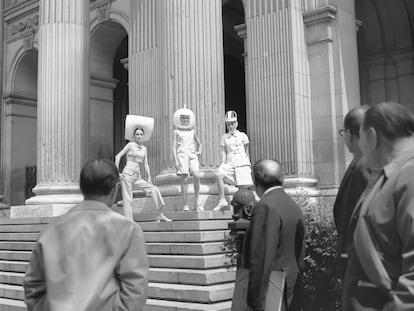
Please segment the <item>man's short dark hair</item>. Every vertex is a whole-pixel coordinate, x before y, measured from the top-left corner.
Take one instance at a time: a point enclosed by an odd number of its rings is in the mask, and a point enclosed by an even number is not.
[[[91,195],[109,195],[109,194],[119,181],[119,173],[114,163],[105,159],[89,160],[83,167],[81,171],[80,178],[80,187],[81,191],[84,196]]]
[[[282,186],[283,180],[284,175],[279,162],[272,160],[259,160],[254,164],[253,169],[254,181],[256,185],[260,185],[266,189],[277,186]]]
[[[414,115],[406,108],[400,104],[392,102],[384,102],[370,107],[365,114],[363,125],[363,129],[366,130],[371,127],[375,129],[378,134],[381,135],[390,140],[394,140],[398,138],[408,137],[411,136],[414,131]]]
[[[366,112],[369,108],[369,106],[365,105],[361,105],[363,106],[356,107],[350,110],[346,115],[344,119],[344,129],[347,129],[353,135],[359,138],[359,134],[360,126],[361,126],[364,119],[364,116]]]

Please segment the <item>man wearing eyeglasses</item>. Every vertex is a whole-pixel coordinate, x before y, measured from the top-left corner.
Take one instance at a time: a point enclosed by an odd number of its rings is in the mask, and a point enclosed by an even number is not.
[[[25,302],[29,311],[85,311],[142,310],[147,298],[148,274],[149,269],[143,232],[138,224],[111,210],[116,198],[119,186],[119,173],[113,162],[101,159],[88,161],[82,169],[80,177],[80,188],[85,200],[57,219],[42,234],[36,245],[24,279]]]
[[[359,147],[359,130],[368,106],[359,106],[349,111],[345,117],[344,122],[344,128],[339,130],[339,135],[343,137],[344,142],[348,150],[353,155],[353,159],[345,173],[339,188],[333,209],[334,220],[338,234],[337,249],[338,261],[337,272],[342,279],[346,270],[347,256],[346,250],[347,244],[347,236],[349,222],[357,202],[367,185],[369,176],[367,168],[362,157],[362,153]]]

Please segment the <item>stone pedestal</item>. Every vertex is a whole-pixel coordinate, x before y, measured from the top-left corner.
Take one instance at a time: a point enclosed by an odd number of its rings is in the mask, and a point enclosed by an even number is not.
[[[88,125],[89,111],[89,1],[79,0],[40,0],[39,17],[39,72],[38,95],[38,145],[37,168],[37,185],[33,190],[35,196],[27,200],[25,204],[72,204],[82,200],[78,186],[79,174],[82,166],[87,157],[87,145],[89,137]]]

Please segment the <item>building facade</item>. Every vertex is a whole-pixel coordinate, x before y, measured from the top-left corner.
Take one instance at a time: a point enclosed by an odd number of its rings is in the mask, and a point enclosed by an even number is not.
[[[197,119],[197,128],[204,151],[200,160],[204,176],[204,193],[213,193],[212,173],[219,164],[219,140],[224,131],[224,111],[232,109],[238,112],[240,129],[248,132],[252,162],[265,157],[282,161],[290,185],[316,187],[328,190],[336,188],[351,157],[337,133],[348,110],[361,104],[373,104],[386,100],[395,100],[414,109],[413,27],[414,4],[406,0],[387,1],[381,0],[153,0],[1,0],[1,73],[1,163],[0,194],[8,205],[66,204],[79,201],[78,176],[84,160],[100,157],[111,158],[124,146],[123,130],[126,113],[155,117],[155,128],[152,139],[147,144],[152,172],[167,193],[176,182],[172,152],[172,118],[174,111],[185,106],[193,110]]]

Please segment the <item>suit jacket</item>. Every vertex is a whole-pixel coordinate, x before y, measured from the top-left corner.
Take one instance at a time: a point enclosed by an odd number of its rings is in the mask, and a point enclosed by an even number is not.
[[[405,146],[404,150],[385,166],[382,174],[371,191],[367,196],[362,204],[360,218],[364,217],[372,240],[376,249],[380,255],[382,264],[391,280],[391,291],[387,292],[379,287],[375,286],[364,270],[362,263],[367,257],[357,253],[355,245],[361,241],[354,234],[353,247],[349,254],[349,262],[344,283],[343,310],[351,311],[382,310],[386,311],[395,310],[401,311],[406,310],[414,310],[414,177],[414,141]],[[358,245],[359,249],[365,245]]]
[[[83,311],[142,310],[147,297],[148,272],[149,268],[144,237],[141,228],[136,224],[108,208],[105,204],[97,201],[84,201],[65,214],[57,218],[40,237],[36,245],[24,279],[25,301],[29,310],[44,311]]]
[[[304,290],[302,280],[302,275],[304,260],[304,242],[305,230],[303,213],[299,206],[286,194],[282,188],[276,188],[265,194],[262,198],[256,205],[253,211],[250,225],[246,233],[242,263],[242,267],[250,269],[249,282],[247,297],[247,304],[254,310],[259,311],[264,310],[265,299],[271,271],[286,271],[286,294],[288,310],[301,310],[301,306],[304,296]]]
[[[367,168],[361,155],[359,155],[353,159],[346,171],[339,187],[333,209],[334,221],[338,234],[337,251],[339,256],[346,253],[346,244],[348,228],[351,216],[353,212],[357,202],[367,185],[369,176]],[[341,266],[339,270],[344,270]]]

